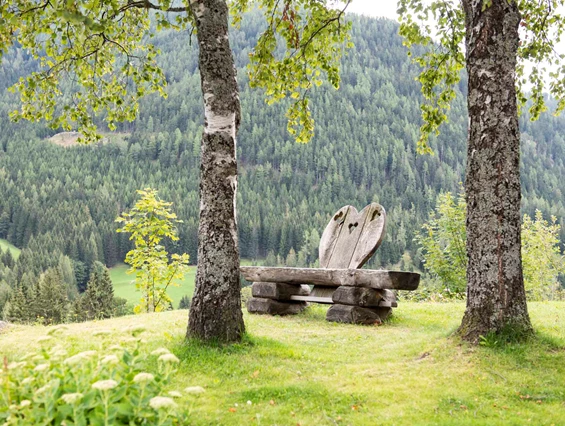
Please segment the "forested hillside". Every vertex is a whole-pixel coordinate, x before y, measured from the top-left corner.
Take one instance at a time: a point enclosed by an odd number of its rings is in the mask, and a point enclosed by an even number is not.
[[[238,143],[240,166],[238,209],[241,256],[251,258],[269,257],[270,262],[284,261],[291,266],[316,262],[319,237],[331,214],[346,203],[361,208],[372,201],[380,202],[388,212],[387,237],[370,265],[386,267],[401,262],[401,268],[419,267],[413,237],[433,207],[439,191],[457,191],[464,175],[467,120],[463,95],[457,97],[441,135],[431,142],[436,155],[423,157],[414,153],[420,124],[419,85],[414,79],[418,69],[411,65],[397,33],[397,24],[385,19],[354,18],[353,39],[355,46],[343,57],[341,90],[320,89],[313,92],[312,108],[317,127],[315,139],[305,145],[295,143],[286,131],[285,105],[266,106],[261,92],[249,90],[244,65],[261,28],[258,15],[248,18],[232,36],[238,67],[243,111]],[[51,265],[73,270],[80,289],[84,288],[92,263],[97,260],[111,266],[123,260],[130,245],[126,235],[116,233],[114,219],[133,204],[137,190],[149,186],[157,188],[162,198],[172,202],[179,217],[184,221],[173,249],[190,253],[192,263],[196,262],[198,203],[199,147],[203,117],[195,46],[188,33],[169,32],[153,39],[161,50],[161,62],[169,82],[169,99],[151,97],[142,102],[139,120],[120,126],[119,137],[109,136],[109,142],[95,146],[60,147],[45,140],[56,132],[39,124],[10,123],[6,114],[16,106],[16,96],[4,90],[35,66],[22,50],[13,51],[3,59],[0,76],[0,237],[23,249],[18,260],[0,267],[0,279],[13,286],[27,275],[26,282]],[[533,215],[535,208],[557,216],[563,227],[565,218],[563,187],[565,180],[565,120],[545,114],[539,122],[531,123],[524,116],[520,122],[523,133],[523,211]]]

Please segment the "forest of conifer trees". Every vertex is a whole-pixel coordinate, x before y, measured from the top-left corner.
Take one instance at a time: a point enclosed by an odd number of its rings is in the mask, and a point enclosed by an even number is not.
[[[239,174],[238,215],[241,256],[249,259],[267,258],[267,264],[315,265],[320,235],[330,215],[346,203],[361,208],[375,200],[387,209],[387,237],[368,267],[390,267],[395,264],[406,270],[422,269],[414,239],[442,191],[457,192],[464,173],[467,119],[463,93],[459,93],[440,136],[432,142],[434,156],[416,155],[416,143],[420,124],[419,85],[414,79],[418,71],[410,63],[397,32],[397,24],[385,19],[354,18],[352,40],[356,46],[343,57],[341,90],[321,90],[313,93],[312,106],[317,133],[309,144],[296,144],[286,130],[284,105],[266,106],[261,92],[250,90],[244,68],[249,53],[260,31],[260,19],[252,14],[241,28],[233,31],[232,43],[238,64],[242,109],[242,124],[238,139]],[[17,260],[5,253],[0,256],[0,303],[4,304],[10,291],[27,291],[37,283],[42,273],[50,268],[80,293],[85,291],[96,261],[110,267],[122,262],[131,245],[127,235],[116,233],[115,217],[134,204],[137,188],[154,187],[162,199],[173,202],[173,209],[184,223],[179,228],[180,241],[169,244],[169,251],[190,254],[191,264],[197,261],[199,148],[203,120],[195,49],[187,49],[189,34],[163,33],[153,40],[162,53],[159,58],[169,83],[169,99],[151,97],[142,103],[138,120],[121,125],[103,144],[63,148],[45,139],[59,132],[37,124],[9,122],[8,116],[18,99],[5,89],[35,66],[22,50],[13,50],[3,58],[0,80],[0,237],[23,250]],[[561,241],[565,241],[565,209],[562,183],[565,179],[565,119],[544,115],[537,123],[521,117],[522,151],[523,211],[533,216],[535,209],[558,217],[561,225]]]

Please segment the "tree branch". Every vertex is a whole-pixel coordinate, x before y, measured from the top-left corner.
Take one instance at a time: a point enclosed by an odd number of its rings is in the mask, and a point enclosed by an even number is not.
[[[131,8],[141,8],[159,10],[165,12],[171,12],[175,13],[190,12],[190,8],[186,6],[178,7],[171,7],[164,9],[158,5],[153,3],[148,0],[139,0],[135,1],[128,2],[124,7],[120,8],[116,15],[125,11]]]

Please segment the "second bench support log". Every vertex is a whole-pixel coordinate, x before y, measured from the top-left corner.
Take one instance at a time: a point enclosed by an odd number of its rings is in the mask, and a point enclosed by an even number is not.
[[[374,324],[380,324],[391,314],[392,310],[391,308],[367,308],[356,306],[337,304],[333,304],[328,310],[326,316],[326,320],[332,322],[369,325]]]
[[[300,296],[308,296],[310,293],[310,287],[307,285],[295,285],[283,283],[263,282],[255,282],[252,286],[252,297],[265,298],[277,300],[290,300],[290,297],[295,295]]]

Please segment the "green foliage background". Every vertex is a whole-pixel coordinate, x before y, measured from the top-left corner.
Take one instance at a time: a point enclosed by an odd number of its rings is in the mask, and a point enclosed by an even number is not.
[[[467,267],[465,215],[467,207],[463,190],[456,197],[448,192],[439,194],[436,207],[414,240],[419,244],[425,269],[431,273],[432,277],[439,281],[439,290],[455,295],[466,292],[466,279]],[[564,294],[558,282],[565,272],[565,255],[560,248],[558,234],[561,230],[553,215],[549,220],[543,218],[542,211],[536,210],[534,217],[524,214],[521,230],[521,245],[524,280],[526,290],[529,300],[561,300]]]
[[[238,139],[239,174],[238,215],[241,254],[245,258],[269,258],[270,262],[284,263],[293,249],[289,260],[298,264],[316,264],[318,239],[332,213],[347,203],[360,208],[375,200],[387,209],[387,237],[368,267],[422,268],[413,238],[433,208],[437,194],[443,191],[456,192],[463,178],[466,153],[466,133],[465,78],[459,83],[449,116],[440,136],[429,141],[436,155],[424,156],[415,154],[421,120],[421,94],[417,68],[408,58],[394,21],[353,17],[352,40],[355,46],[343,57],[340,90],[320,88],[312,93],[311,110],[317,124],[315,137],[307,144],[297,144],[286,131],[285,103],[267,106],[262,92],[249,89],[245,69],[251,49],[263,28],[258,14],[251,15],[231,34],[241,90],[242,124]],[[165,242],[169,252],[190,254],[191,263],[197,262],[197,247],[199,152],[203,118],[196,48],[190,48],[190,34],[170,31],[155,36],[154,43],[163,52],[157,57],[168,81],[168,100],[154,95],[141,102],[139,118],[135,122],[118,125],[116,136],[108,135],[109,142],[95,145],[63,148],[44,140],[56,132],[41,125],[9,122],[7,117],[18,99],[5,89],[37,66],[22,49],[13,49],[3,57],[0,79],[0,236],[23,250],[15,268],[0,267],[0,279],[13,286],[22,279],[26,271],[38,277],[40,272],[70,258],[79,290],[84,290],[94,260],[112,266],[122,261],[132,245],[125,234],[116,234],[114,218],[134,204],[136,188],[155,187],[163,199],[173,202],[173,209],[184,223],[179,228],[179,241]],[[556,217],[561,227],[560,241],[565,241],[565,206],[562,183],[565,179],[565,119],[544,115],[534,124],[525,116],[521,118],[522,152],[523,211],[533,216],[535,209]]]

